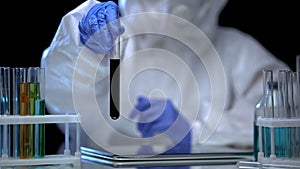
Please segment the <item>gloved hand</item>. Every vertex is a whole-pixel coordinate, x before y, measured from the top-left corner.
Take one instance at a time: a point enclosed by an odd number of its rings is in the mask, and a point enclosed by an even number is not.
[[[115,42],[116,38],[124,32],[124,27],[120,23],[118,19],[119,17],[118,6],[112,1],[105,2],[99,3],[95,5],[88,11],[87,15],[82,18],[79,24],[80,38],[81,42],[87,46],[90,49],[95,52],[101,54],[105,54],[112,50]]]
[[[143,96],[138,97],[138,102],[135,108],[135,110],[131,113],[130,118],[132,119],[138,116],[138,126],[137,124],[138,129],[142,134],[143,138],[152,137],[156,135],[156,134],[160,134],[164,132],[176,145],[164,153],[165,154],[191,153],[191,137],[190,126],[187,120],[182,116],[178,112],[173,105],[171,100],[167,99],[153,98],[149,99]]]

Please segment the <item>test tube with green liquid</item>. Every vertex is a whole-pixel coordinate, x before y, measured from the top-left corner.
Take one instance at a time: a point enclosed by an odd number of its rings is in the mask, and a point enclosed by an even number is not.
[[[29,67],[28,70],[27,77],[27,81],[29,84],[29,114],[30,116],[34,116],[35,114],[35,103],[37,92],[37,77],[36,71],[37,71],[35,67]],[[30,124],[30,129],[29,134],[30,148],[32,149],[30,152],[30,157],[34,157],[34,124]]]
[[[37,83],[35,82],[29,82],[29,106],[30,114],[28,115],[33,116],[35,115],[35,104],[37,89]],[[30,124],[30,131],[29,135],[30,139],[30,146],[33,150],[31,152],[30,150],[30,157],[34,157],[34,149],[33,149],[34,145],[34,139],[35,141],[34,136],[35,138],[34,131],[34,126],[35,126],[34,124]]]
[[[40,158],[45,156],[45,124],[35,124],[35,138],[34,153],[35,151],[34,157],[36,158]],[[45,100],[43,99],[36,99],[35,102],[35,111],[36,115],[45,115]]]

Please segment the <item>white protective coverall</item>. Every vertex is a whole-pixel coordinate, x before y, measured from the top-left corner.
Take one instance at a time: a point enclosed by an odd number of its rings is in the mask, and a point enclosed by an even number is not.
[[[204,145],[214,145],[242,149],[250,149],[253,142],[253,125],[254,107],[262,95],[262,69],[272,69],[275,73],[280,69],[288,69],[287,65],[277,59],[258,42],[252,37],[234,28],[222,27],[218,25],[218,17],[227,0],[120,0],[119,5],[122,17],[121,22],[125,28],[125,32],[121,37],[121,97],[120,120],[111,120],[108,115],[109,95],[109,69],[105,63],[104,55],[94,53],[88,49],[80,42],[78,24],[81,19],[93,5],[100,1],[88,0],[65,15],[62,19],[51,45],[44,51],[41,61],[41,66],[45,68],[47,81],[45,90],[47,110],[52,114],[78,113],[84,132],[82,132],[82,145],[93,147],[98,146],[108,151],[120,154],[132,153],[136,152],[140,134],[136,127],[136,119],[130,119],[129,116],[136,102],[136,98],[140,95],[170,98],[177,109],[190,122],[193,135],[192,140],[193,147]],[[74,151],[74,136],[71,130],[71,150]]]

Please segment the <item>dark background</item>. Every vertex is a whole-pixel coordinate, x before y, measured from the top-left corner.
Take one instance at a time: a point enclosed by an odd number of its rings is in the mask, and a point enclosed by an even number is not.
[[[52,0],[50,1],[6,1],[2,5],[1,16],[2,43],[1,48],[3,53],[0,65],[19,66],[34,66],[39,65],[40,58],[44,49],[48,47],[56,31],[61,19],[66,13],[75,8],[85,0]],[[298,40],[300,39],[300,27],[298,22],[300,21],[300,8],[297,1],[290,0],[286,1],[260,0],[230,0],[221,15],[220,18],[220,24],[226,26],[235,27],[253,36],[258,40],[269,50],[276,56],[288,64],[295,70],[295,56],[300,53],[300,44]]]
[[[50,44],[53,38],[61,19],[66,13],[75,8],[83,2],[83,0],[51,0],[49,1],[13,1],[2,3],[1,17],[1,27],[2,33],[1,37],[2,43],[1,48],[2,54],[0,64],[2,66],[39,66],[42,53]],[[274,55],[289,65],[295,71],[296,65],[295,61],[296,55],[300,54],[300,29],[299,25],[300,17],[299,7],[296,1],[250,0],[230,0],[220,16],[220,24],[224,26],[235,27],[253,36]],[[55,125],[48,124],[45,131],[52,134],[46,136],[47,142],[46,154],[51,154],[55,152],[60,140],[65,138],[55,127]]]

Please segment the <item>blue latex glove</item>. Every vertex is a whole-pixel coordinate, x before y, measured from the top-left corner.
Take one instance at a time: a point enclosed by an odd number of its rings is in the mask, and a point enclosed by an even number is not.
[[[138,115],[138,126],[137,124],[138,129],[141,133],[144,138],[156,136],[154,135],[164,133],[175,143],[179,143],[164,153],[165,154],[191,153],[191,137],[190,126],[187,120],[182,116],[178,112],[173,105],[171,100],[167,99],[153,98],[149,99],[143,96],[139,96],[137,105],[135,106],[135,110],[131,113],[130,118],[134,118]],[[177,119],[176,125],[172,126],[176,119]]]
[[[138,115],[139,121],[137,126],[139,131],[141,132],[143,137],[148,138],[146,137],[151,137],[164,132],[174,141],[172,142],[179,143],[164,153],[162,154],[168,154],[191,153],[191,131],[185,132],[190,129],[188,121],[180,115],[173,105],[171,100],[167,99],[151,98],[152,99],[145,98],[147,97],[140,96],[134,110],[130,116],[130,118],[134,118]],[[165,167],[138,167],[138,169],[189,169],[189,166],[167,166]],[[142,153],[149,152],[153,151],[151,146],[144,146],[142,151]],[[178,122],[176,122],[175,127],[171,129],[170,128],[174,123],[178,117]],[[184,134],[185,136],[181,135]]]
[[[82,18],[79,24],[80,38],[81,42],[87,46],[90,49],[97,53],[104,54],[108,53],[109,51],[113,49],[114,43],[117,37],[121,35],[124,31],[124,27],[120,23],[118,19],[119,17],[118,6],[112,1],[105,2],[99,3],[95,5],[88,11],[87,15]]]

